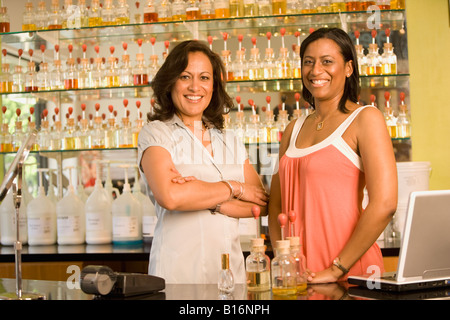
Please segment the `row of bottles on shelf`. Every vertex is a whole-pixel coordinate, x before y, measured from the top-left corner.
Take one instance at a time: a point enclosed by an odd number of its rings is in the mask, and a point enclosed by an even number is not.
[[[320,0],[316,1],[308,0],[171,0],[146,0],[141,9],[139,0],[135,2],[134,19],[131,19],[131,11],[127,0],[104,0],[102,5],[99,0],[91,0],[90,6],[86,5],[86,0],[78,0],[76,6],[72,0],[64,0],[64,6],[60,7],[59,0],[52,0],[51,5],[48,11],[44,1],[39,1],[35,10],[31,1],[26,1],[22,25],[22,31],[45,30],[120,25],[132,23],[143,23],[223,18],[266,16],[275,15],[365,11],[371,6],[377,5],[381,10],[400,9],[405,9],[404,0],[375,0],[371,1],[357,0]],[[6,7],[2,7],[3,20],[8,24],[3,27],[2,32],[9,32],[9,17],[7,13]]]
[[[0,93],[45,91],[52,90],[67,90],[93,88],[148,85],[159,69],[158,57],[154,51],[155,38],[151,38],[152,50],[149,65],[146,64],[142,50],[142,39],[137,40],[139,48],[134,65],[130,60],[130,56],[127,51],[128,45],[124,42],[122,46],[124,50],[120,64],[118,58],[114,56],[115,46],[110,46],[110,56],[105,58],[99,55],[100,46],[95,46],[96,57],[88,59],[86,55],[87,45],[82,45],[83,56],[76,60],[72,54],[74,45],[68,45],[69,57],[64,65],[60,59],[60,45],[55,45],[54,53],[55,59],[50,65],[45,60],[46,47],[41,44],[42,61],[39,65],[39,71],[36,71],[36,64],[33,60],[33,50],[29,49],[28,53],[31,60],[27,63],[27,69],[24,73],[21,64],[23,49],[18,49],[18,63],[11,72],[9,63],[3,63],[0,78]],[[8,51],[4,48],[1,53],[6,57]],[[166,50],[170,44],[166,40]],[[163,56],[167,54],[167,49]]]
[[[139,133],[143,125],[142,114],[139,110],[141,103],[138,99],[136,102],[138,116],[134,123],[129,118],[130,112],[127,108],[128,104],[128,100],[124,98],[123,103],[124,114],[120,126],[116,121],[117,112],[111,104],[108,107],[110,114],[109,119],[105,114],[99,115],[100,106],[99,102],[95,104],[95,115],[89,113],[89,120],[85,114],[86,105],[81,103],[82,114],[78,118],[78,124],[72,115],[74,109],[70,106],[66,115],[66,122],[64,128],[60,119],[59,108],[55,107],[52,126],[47,118],[48,114],[48,109],[43,109],[41,116],[41,127],[37,128],[32,118],[34,113],[34,108],[30,107],[30,116],[28,120],[28,131],[38,129],[37,139],[31,151],[63,150],[97,149],[114,148],[128,148],[137,147],[137,142]],[[24,132],[22,128],[22,122],[20,119],[21,110],[16,108],[17,120],[15,123],[14,131],[10,133],[8,124],[3,122],[0,137],[0,152],[13,152],[18,150],[22,144],[28,132]],[[2,111],[4,115],[7,110],[6,106],[2,106]]]
[[[143,241],[151,241],[157,220],[154,206],[147,195],[141,192],[137,167],[135,164],[136,178],[132,191],[128,179],[127,171],[131,165],[120,165],[125,170],[125,182],[122,194],[112,185],[108,168],[108,175],[103,186],[98,167],[95,185],[90,195],[86,194],[81,184],[75,189],[70,178],[70,183],[66,193],[59,201],[54,192],[52,182],[46,193],[42,181],[42,174],[49,169],[37,169],[40,178],[38,195],[34,198],[28,191],[26,183],[22,185],[22,200],[19,212],[19,239],[23,244],[34,245],[52,245],[56,243],[60,245],[79,244],[107,244],[111,243],[122,244],[137,244]],[[0,205],[0,237],[2,245],[13,245],[16,240],[16,226],[13,194],[11,190]],[[113,199],[113,192],[117,197]],[[71,170],[72,166],[65,169]]]
[[[54,122],[51,128],[47,119],[48,110],[44,109],[41,115],[42,118],[37,140],[32,151],[122,148],[137,147],[138,135],[144,123],[140,110],[140,100],[136,101],[138,116],[134,123],[129,119],[128,100],[124,98],[123,103],[124,114],[120,127],[116,121],[117,112],[112,105],[107,106],[110,112],[109,119],[105,114],[99,115],[100,103],[95,103],[96,115],[89,114],[89,121],[85,114],[86,104],[81,104],[82,114],[78,118],[78,125],[72,116],[73,108],[69,107],[66,116],[66,124],[63,128],[59,117],[59,108],[55,108]],[[246,144],[269,143],[277,143],[281,141],[282,134],[290,121],[303,117],[306,117],[314,111],[308,103],[300,104],[300,94],[296,92],[295,97],[296,102],[290,117],[285,104],[286,96],[282,96],[282,103],[271,109],[271,96],[266,97],[267,105],[259,109],[251,98],[248,102],[252,113],[246,118],[240,96],[236,97],[238,108],[233,119],[228,113],[224,115],[225,129],[231,130]],[[402,91],[399,96],[400,104],[396,113],[391,104],[391,97],[389,92],[384,92],[385,104],[383,110],[388,130],[391,138],[411,138],[411,123],[405,99],[405,95]],[[10,133],[8,123],[3,123],[0,132],[0,152],[13,152],[18,150],[25,138],[27,133],[22,130],[22,122],[20,118],[21,109],[16,109],[18,119],[15,123],[14,131]],[[35,122],[31,120],[35,109],[31,106],[28,127],[28,131],[36,128]],[[376,96],[370,95],[371,105],[376,106]],[[2,111],[5,116],[7,109],[4,105]],[[276,121],[274,113],[276,109],[277,115]],[[153,98],[150,104],[154,105]]]
[[[296,214],[292,212],[287,215],[283,213],[279,214],[278,219],[279,225],[281,229],[281,240],[276,241],[274,249],[274,257],[271,262],[270,259],[265,253],[265,247],[263,238],[255,238],[251,240],[251,250],[250,254],[246,259],[246,266],[247,288],[249,295],[254,294],[263,295],[266,293],[270,294],[270,288],[274,296],[289,296],[302,295],[307,288],[306,271],[306,261],[300,241],[300,239],[296,234],[294,225],[296,218]],[[256,220],[259,218],[259,207],[255,206],[252,209],[252,213]],[[286,228],[288,228],[288,236],[285,237]],[[257,230],[257,235],[259,234],[259,230]]]

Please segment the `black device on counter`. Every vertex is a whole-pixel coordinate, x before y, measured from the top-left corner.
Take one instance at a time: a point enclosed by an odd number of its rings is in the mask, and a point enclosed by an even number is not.
[[[80,286],[83,292],[88,294],[92,294],[96,296],[96,298],[126,298],[142,296],[144,295],[148,297],[152,295],[158,298],[165,296],[157,293],[165,289],[165,279],[147,274],[131,273],[115,272],[110,268],[106,266],[90,265],[83,268],[80,277]]]

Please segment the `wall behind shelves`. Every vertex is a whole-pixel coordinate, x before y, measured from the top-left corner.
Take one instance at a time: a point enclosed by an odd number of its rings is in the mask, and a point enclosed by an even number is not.
[[[430,161],[432,166],[432,172],[430,180],[430,189],[450,189],[450,99],[449,95],[450,65],[446,60],[450,47],[450,37],[449,4],[448,0],[435,0],[431,1],[415,0],[406,0],[406,8],[408,28],[409,64],[411,76],[410,80],[412,129],[412,161]]]

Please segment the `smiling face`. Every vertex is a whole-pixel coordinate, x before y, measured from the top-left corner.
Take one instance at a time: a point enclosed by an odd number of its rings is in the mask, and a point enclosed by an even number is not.
[[[343,94],[346,78],[353,73],[352,61],[345,62],[338,45],[333,40],[325,38],[321,38],[310,43],[306,49],[303,57],[302,66],[302,77],[305,87],[310,91],[316,102],[325,101],[339,101]]]
[[[190,52],[188,55],[188,64],[186,68],[179,76],[171,92],[172,100],[177,110],[181,115],[185,123],[191,123],[194,121],[201,121],[203,112],[208,106],[212,98],[214,82],[213,77],[213,70],[212,65],[208,57],[203,52]]]

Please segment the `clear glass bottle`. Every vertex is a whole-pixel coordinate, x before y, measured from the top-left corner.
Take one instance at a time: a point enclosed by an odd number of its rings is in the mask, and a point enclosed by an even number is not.
[[[114,106],[110,105],[109,104],[108,109],[110,113],[110,118],[109,116],[107,126],[104,131],[105,135],[105,148],[118,148],[119,146],[118,138],[119,138],[118,128],[116,126],[113,107]]]
[[[75,21],[74,19],[73,4],[72,0],[64,0],[64,5],[62,10],[61,11],[61,18],[62,28],[67,29],[65,28],[69,28],[69,23],[72,27],[74,25]],[[67,21],[70,20],[70,22]]]
[[[278,116],[277,118],[276,125],[278,129],[278,141],[281,141],[281,138],[289,122],[288,118],[288,114],[286,110],[279,110]]]
[[[258,0],[257,2],[259,15],[262,16],[268,16],[272,15],[272,5],[270,0]]]
[[[115,25],[116,21],[115,13],[115,9],[113,5],[112,0],[105,0],[101,11],[102,25],[105,26],[110,26]]]
[[[405,0],[391,0],[390,3],[390,9],[392,10],[396,10],[405,9]]]
[[[104,87],[106,86],[105,79],[103,73],[103,63],[102,59],[99,55],[99,47],[95,45],[95,49],[97,53],[97,57],[95,58],[94,59],[94,64],[91,72],[92,78],[92,87],[97,88]]]
[[[369,44],[369,51],[366,57],[367,59],[367,75],[381,75],[382,69],[381,57],[378,51],[378,46],[376,43],[373,43]]]
[[[53,64],[53,68],[51,71],[51,89],[54,90],[60,90],[64,89],[64,73],[62,68],[61,61],[59,58],[59,45],[55,45],[55,58]]]
[[[33,5],[31,1],[27,1],[25,4],[25,10],[23,14],[22,15],[22,31],[31,31],[36,30],[35,18],[35,14],[33,9]]]
[[[300,46],[296,45],[294,49],[293,57],[291,61],[291,65],[292,75],[293,78],[301,78],[301,67],[302,67],[301,63],[300,50]]]
[[[280,50],[279,56],[275,63],[276,65],[276,77],[280,79],[291,78],[292,76],[291,63],[290,65],[289,53],[287,48],[281,47]]]
[[[245,59],[245,51],[241,50],[237,50],[235,59],[232,63],[231,67],[233,75],[233,80],[249,80],[249,73],[247,61]]]
[[[302,12],[299,0],[286,0],[286,14],[295,14],[302,13]],[[308,2],[304,1],[305,4]]]
[[[119,135],[119,148],[132,148],[133,146],[133,133],[131,123],[128,116],[125,116],[122,120],[122,124],[118,131]]]
[[[160,67],[158,60],[158,56],[155,54],[150,56],[150,62],[147,71],[148,78],[147,79],[148,83],[150,84],[153,79],[158,71]]]
[[[172,21],[185,21],[187,17],[186,16],[186,4],[184,0],[176,0],[172,1]]]
[[[243,17],[244,15],[244,5],[243,0],[229,0],[230,17]]]
[[[12,91],[15,92],[24,92],[25,90],[25,75],[22,70],[22,66],[19,64],[15,66],[13,76],[13,82]]]
[[[358,65],[359,73],[360,77],[362,75],[367,75],[368,67],[367,62],[367,58],[365,54],[364,53],[364,49],[362,45],[358,44],[354,46],[356,47],[355,48],[357,56]]]
[[[38,90],[40,91],[44,91],[51,90],[51,74],[48,68],[48,63],[44,62],[43,61],[40,65],[40,70],[37,74],[37,78]]]
[[[217,16],[215,16],[214,4],[214,0],[202,0],[200,3],[200,7],[201,19],[213,19]]]
[[[13,86],[13,76],[10,71],[10,65],[7,63],[2,63],[2,71],[0,74],[0,93],[8,93],[12,92]],[[3,55],[6,59],[7,50],[3,48],[2,53]]]
[[[108,61],[106,68],[104,72],[104,82],[106,87],[116,87],[120,86],[119,79],[119,74],[116,61],[117,61],[116,57],[113,56],[115,50],[114,46],[110,46],[110,52],[111,54],[107,61]]]
[[[37,74],[35,64],[33,60],[32,61],[33,50],[29,49],[30,60],[28,63],[28,67],[27,71],[25,75],[25,83],[24,88],[26,92],[31,92],[38,91]]]
[[[196,20],[200,19],[201,15],[199,3],[197,0],[187,0],[186,7],[186,20]]]
[[[140,39],[139,38],[138,43],[140,47],[139,51],[136,55],[136,63],[132,70],[133,76],[133,84],[136,85],[147,85],[148,83],[148,78],[147,69],[145,64],[144,55],[141,51],[141,48],[142,40]]]
[[[144,10],[143,19],[144,23],[157,22],[158,20],[158,13],[155,5],[154,0],[147,0],[146,3],[146,7],[145,5]]]
[[[316,8],[318,13],[328,13],[332,12],[331,1],[329,0],[318,0],[317,3]]]
[[[1,6],[0,9],[0,33],[6,33],[10,32],[10,19],[9,15],[7,11],[7,7],[5,6]]]
[[[270,290],[271,287],[270,282],[270,267],[271,263],[269,257],[265,254],[265,250],[264,239],[260,238],[251,239],[251,248],[250,255],[246,259],[246,267],[247,289],[249,291],[253,291],[257,292]]]
[[[79,18],[77,18],[77,28],[81,28],[80,27],[84,28],[89,27],[89,22],[88,13],[89,11],[86,5],[86,0],[78,0],[78,7],[76,10],[76,14],[79,14]]]
[[[407,105],[405,103],[405,95],[402,91],[400,94],[401,105],[400,103],[399,108],[399,114],[397,120],[397,137],[400,138],[410,138],[411,136],[411,122],[410,117],[408,113]]]
[[[299,237],[288,237],[285,239],[290,241],[290,252],[294,259],[296,264],[296,283],[297,293],[305,292],[307,288],[306,264],[306,258],[303,253]]]
[[[248,61],[248,69],[249,79],[252,80],[258,80],[263,79],[263,74],[262,63],[260,59],[259,48],[254,47],[250,49],[250,57]]]
[[[130,61],[130,57],[128,53],[127,52],[127,43],[124,42],[122,45],[124,50],[124,54],[122,56],[122,64],[120,68],[119,69],[119,80],[120,86],[129,86],[133,85],[133,78],[132,69]]]
[[[36,29],[39,30],[45,30],[48,28],[48,24],[49,18],[48,13],[46,9],[46,5],[45,1],[39,1],[38,4],[37,8],[37,12],[35,13]]]
[[[218,18],[229,18],[230,16],[230,10],[229,1],[227,0],[215,0],[214,3],[215,17]]]
[[[88,11],[88,23],[89,27],[103,26],[102,13],[102,9],[100,5],[99,0],[91,0],[91,5]]]
[[[127,0],[118,0],[118,4],[115,8],[115,11],[116,25],[130,24],[130,10],[128,5]]]
[[[64,73],[64,89],[68,90],[77,89],[78,89],[78,82],[79,76],[75,61],[75,57],[74,59],[72,56],[73,45],[69,45],[69,57],[67,60],[67,67]]]
[[[143,120],[142,119],[141,113],[139,110],[141,104],[140,101],[136,101],[136,105],[138,109],[138,117],[136,121],[135,120],[135,124],[132,129],[133,145],[133,147],[137,147],[138,145],[138,137],[141,130],[144,124]]]
[[[332,12],[345,12],[346,10],[346,3],[342,0],[331,0],[331,4]]]
[[[272,285],[272,292],[274,296],[284,296],[295,295],[297,291],[296,284],[296,264],[294,258],[290,252],[290,240],[278,240],[277,242],[276,255],[271,263]]]
[[[387,90],[384,95],[385,97],[385,102],[384,115],[388,132],[391,138],[397,138],[397,118],[393,115],[393,110],[390,104],[390,94]]]
[[[245,136],[245,143],[248,144],[258,144],[259,142],[261,126],[260,125],[260,120],[259,116],[255,113],[253,113],[250,117],[249,121],[246,123]]]
[[[266,79],[272,79],[276,78],[277,71],[274,56],[273,48],[266,48],[265,52],[265,56],[262,64],[263,68],[263,78]]]
[[[76,141],[77,137],[76,134],[76,130],[74,118],[72,117],[71,116],[73,112],[73,108],[69,106],[68,111],[68,115],[66,125],[64,130],[62,134],[63,134],[62,147],[63,150],[73,150],[75,149],[77,144]]]
[[[286,0],[272,0],[272,11],[274,15],[285,15],[286,13]]]
[[[82,47],[83,52],[83,56],[80,60],[80,67],[78,77],[78,86],[80,89],[87,88],[91,88],[92,86],[90,65],[89,60],[86,56],[87,45],[83,44]]]
[[[13,152],[13,138],[10,132],[9,131],[9,126],[7,122],[6,121],[6,114],[7,108],[6,106],[2,106],[3,120],[4,121],[2,124],[0,134],[0,152]]]
[[[243,106],[242,106],[238,103],[239,112],[238,110],[236,113],[236,119],[234,123],[232,128],[237,138],[243,143],[245,143],[245,130],[246,128],[245,123],[245,119],[243,110]]]
[[[347,0],[346,3],[346,11],[361,11],[361,4],[360,0]]]
[[[40,147],[40,150],[49,150],[50,146],[51,136],[49,128],[49,122],[47,119],[48,114],[48,110],[44,109],[42,113],[42,118],[40,127],[37,139]]]
[[[229,50],[223,50],[222,49],[221,54],[222,61],[225,67],[226,73],[227,76],[226,81],[231,81],[234,79],[233,74],[231,56],[231,51]]]
[[[397,57],[395,53],[394,52],[393,44],[391,43],[384,43],[384,47],[383,48],[384,50],[382,55],[381,56],[382,71],[381,74],[386,75],[398,74],[397,73]]]
[[[157,8],[158,20],[163,22],[166,21],[172,21],[172,11],[171,2],[168,0],[161,0],[161,1]]]
[[[102,118],[99,114],[100,104],[96,102],[95,107],[96,113],[94,119],[93,126],[91,131],[92,147],[94,149],[101,149],[105,148],[105,139],[104,130],[102,126]]]
[[[56,29],[60,29],[62,28],[61,15],[59,7],[59,0],[52,0],[49,12],[48,13],[48,27],[46,27],[50,30]]]
[[[17,152],[22,145],[26,137],[24,131],[23,133],[22,121],[20,120],[21,110],[22,109],[18,108],[16,110],[17,119],[15,123],[14,131],[12,134],[13,150]]]
[[[221,268],[219,272],[218,283],[218,288],[221,293],[229,294],[233,292],[235,287],[235,283],[233,274],[229,266],[229,254],[227,253],[223,253],[225,254],[221,254]]]
[[[271,110],[267,110],[266,113],[266,117],[264,125],[265,134],[266,138],[264,142],[271,143],[276,143],[278,142],[279,130],[275,123],[273,111]]]
[[[92,142],[90,134],[89,124],[88,121],[85,116],[86,104],[82,103],[84,104],[81,104],[82,113],[82,117],[79,121],[79,124],[78,129],[76,133],[76,137],[77,137],[76,141],[78,144],[76,145],[76,149],[90,149],[92,146]]]

